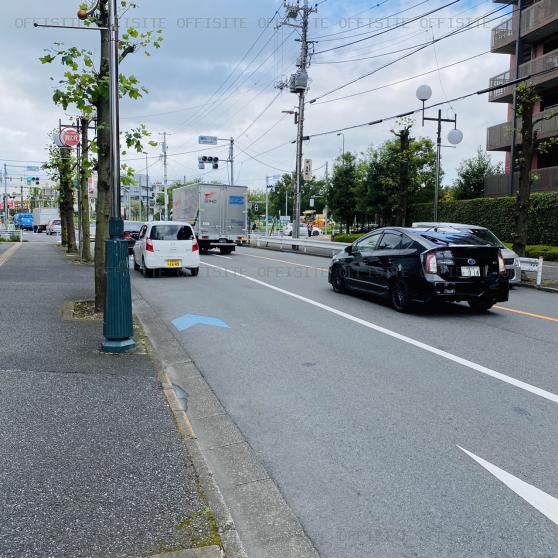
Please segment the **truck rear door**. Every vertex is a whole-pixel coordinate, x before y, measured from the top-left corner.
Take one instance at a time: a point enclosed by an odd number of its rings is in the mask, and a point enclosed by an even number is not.
[[[242,236],[246,237],[246,218],[247,196],[247,189],[243,187],[230,186],[225,188],[225,198],[224,210],[225,208],[224,225],[226,234],[229,239],[236,241]]]
[[[222,208],[224,199],[223,186],[215,185],[204,185],[200,187],[200,215],[199,219],[200,223],[200,236],[208,236],[212,240],[219,239],[223,234],[224,223],[223,222]]]

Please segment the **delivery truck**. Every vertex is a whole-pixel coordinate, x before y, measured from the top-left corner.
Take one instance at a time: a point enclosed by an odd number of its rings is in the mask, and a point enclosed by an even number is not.
[[[247,234],[247,206],[248,188],[243,186],[235,186],[208,184],[192,184],[173,190],[173,221],[186,221],[193,226],[201,251],[204,252],[210,249],[219,249],[222,254],[230,254],[237,246],[246,242]]]
[[[33,232],[40,233],[45,231],[49,221],[56,219],[60,219],[59,210],[55,208],[46,208],[37,208],[33,210]]]

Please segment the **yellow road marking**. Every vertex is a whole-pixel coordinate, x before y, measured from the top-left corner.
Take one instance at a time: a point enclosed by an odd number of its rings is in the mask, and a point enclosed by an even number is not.
[[[558,318],[556,318],[539,314],[524,311],[512,308],[501,306],[494,306],[494,308],[517,314],[535,318],[544,320],[556,323],[558,323]]]
[[[316,270],[324,271],[328,271],[328,268],[324,268],[306,265],[302,264],[292,261],[279,260],[279,259],[265,257],[248,254],[241,254],[244,256],[260,259],[278,262],[283,263]]]
[[[15,244],[9,248],[1,255],[0,256],[0,266],[4,265],[19,248],[20,248],[21,244],[19,243]]]

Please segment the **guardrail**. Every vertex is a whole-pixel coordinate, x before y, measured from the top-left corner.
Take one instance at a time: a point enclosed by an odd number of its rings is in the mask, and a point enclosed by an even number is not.
[[[318,249],[330,252],[332,256],[341,251],[350,244],[315,239],[317,238],[303,238],[295,239],[289,236],[268,236],[250,235],[250,245],[258,247],[277,246],[281,249],[297,247],[306,254],[309,249]]]
[[[15,237],[19,237],[19,242],[23,242],[23,230],[17,230],[14,228],[9,228],[7,229],[0,229],[0,238],[6,238],[6,237],[10,239]]]
[[[543,257],[537,258],[519,258],[522,273],[523,272],[536,272],[536,284],[539,288],[542,284],[543,264],[544,264]]]

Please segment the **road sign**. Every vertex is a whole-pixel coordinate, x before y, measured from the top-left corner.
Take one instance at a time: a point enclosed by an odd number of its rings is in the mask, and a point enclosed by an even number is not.
[[[53,139],[55,144],[59,147],[74,147],[78,145],[80,141],[80,137],[78,129],[73,128],[63,128],[59,133],[55,132]]]
[[[37,166],[27,166],[26,168],[26,172],[39,172],[40,170],[41,169]]]
[[[313,177],[312,174],[312,160],[310,159],[305,159],[304,162],[304,168],[303,177],[305,181],[311,181]]]
[[[310,198],[309,202],[310,208],[314,208],[315,206],[315,200],[314,198]]]
[[[208,145],[217,145],[218,138],[214,136],[199,136],[199,144]]]

